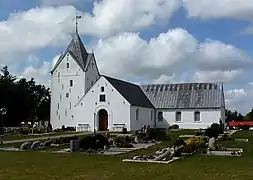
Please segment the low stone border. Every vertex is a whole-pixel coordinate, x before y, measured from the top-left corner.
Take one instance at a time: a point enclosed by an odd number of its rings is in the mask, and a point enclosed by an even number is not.
[[[124,159],[121,161],[126,162],[130,162],[145,163],[157,163],[164,164],[168,164],[177,160],[181,159],[183,157],[174,157],[168,161],[161,161],[147,160],[138,160],[128,159]]]
[[[213,151],[207,150],[207,153],[203,155],[208,155],[223,156],[242,156],[243,150],[242,148],[227,148],[227,150],[223,151]],[[235,152],[240,154],[236,154],[232,155],[234,154],[231,154]]]

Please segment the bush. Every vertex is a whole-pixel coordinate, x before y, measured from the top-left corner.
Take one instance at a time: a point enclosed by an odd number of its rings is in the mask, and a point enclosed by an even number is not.
[[[174,147],[177,147],[183,145],[185,146],[186,145],[185,141],[179,138],[178,139],[177,138],[173,144]]]
[[[28,127],[24,127],[20,129],[20,133],[23,135],[28,135],[29,133],[29,128]]]
[[[57,138],[54,142],[54,144],[65,144],[70,143],[71,140],[78,140],[78,137],[76,136],[72,136],[70,137],[61,137]]]
[[[179,125],[175,124],[171,126],[170,125],[169,130],[172,129],[179,129]]]
[[[151,140],[153,139],[158,141],[165,140],[169,140],[169,137],[167,136],[166,129],[162,129],[161,127],[161,129],[157,128],[151,128],[150,131],[149,139]]]
[[[61,127],[62,131],[65,131],[65,125],[62,125],[62,129]]]
[[[63,130],[66,131],[76,131],[76,128],[74,127],[67,127]]]
[[[250,126],[249,125],[245,125],[241,127],[243,128],[241,129],[245,130],[249,130]]]
[[[122,132],[120,133],[124,134],[128,134],[127,129],[128,128],[122,128]]]
[[[222,140],[234,140],[234,138],[232,138],[229,134],[225,134],[219,139]]]
[[[207,136],[210,138],[215,137],[213,138],[218,138],[219,134],[223,133],[222,129],[221,129],[219,124],[215,123],[213,123],[210,127],[206,129],[205,134]]]
[[[98,134],[90,136],[86,136],[82,139],[81,139],[80,143],[80,147],[84,150],[92,149],[96,150],[105,148],[103,147],[105,146],[109,146],[109,142],[105,136]]]
[[[117,147],[127,148],[131,148],[134,146],[131,144],[134,140],[134,137],[128,136],[116,136],[114,139],[114,141]]]

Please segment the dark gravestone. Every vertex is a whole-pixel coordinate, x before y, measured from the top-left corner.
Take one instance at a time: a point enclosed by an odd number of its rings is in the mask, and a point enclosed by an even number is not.
[[[42,148],[49,147],[50,147],[53,142],[52,140],[48,140],[44,142],[42,146],[44,147]]]
[[[34,142],[33,142],[30,148],[31,149],[38,149],[40,146],[40,141],[36,141]]]
[[[30,148],[32,144],[31,142],[25,142],[21,144],[20,149],[21,150],[26,150],[30,149]]]

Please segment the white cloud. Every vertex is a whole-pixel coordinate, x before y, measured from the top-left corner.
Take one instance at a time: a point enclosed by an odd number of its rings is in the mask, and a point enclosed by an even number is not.
[[[238,19],[243,19],[248,20],[252,19],[253,15],[253,1],[251,0],[183,0],[183,6],[187,11],[189,17],[194,17],[202,19],[218,19],[222,18],[225,19],[229,18]]]
[[[253,87],[252,83],[250,83],[246,85],[246,86],[239,89],[237,89],[227,90],[225,93],[226,104],[227,108],[231,109],[236,110],[245,114],[251,110],[253,106],[253,104],[251,100],[253,96]]]
[[[165,81],[163,82],[172,81],[170,77],[184,77],[183,82],[185,79],[189,80],[189,72],[197,71],[191,80],[206,81],[219,81],[230,82],[236,80],[240,80],[239,76],[243,76],[243,72],[248,66],[252,65],[252,59],[239,49],[231,45],[227,45],[221,42],[208,40],[204,42],[199,42],[190,34],[185,30],[178,28],[170,30],[166,33],[162,33],[158,36],[152,38],[149,42],[143,39],[136,33],[124,33],[120,35],[114,36],[104,39],[99,40],[98,44],[94,48],[97,60],[101,70],[101,72],[122,78],[131,75],[131,76],[145,78],[154,80],[156,82]],[[116,66],[118,68],[112,68]]]
[[[104,0],[102,1],[94,1],[94,7],[91,14],[84,14],[80,22],[82,24],[89,24],[89,26],[84,25],[80,27],[80,31],[84,33],[94,34],[98,36],[106,36],[121,32],[130,31],[137,31],[155,24],[160,23],[158,22],[167,23],[175,11],[179,9],[181,5],[181,1],[177,0],[137,0]]]
[[[195,81],[200,82],[222,82],[227,83],[235,81],[239,81],[241,80],[243,75],[244,75],[244,70],[240,69],[241,70],[220,71],[222,70],[208,71],[202,71],[196,72],[194,77]]]

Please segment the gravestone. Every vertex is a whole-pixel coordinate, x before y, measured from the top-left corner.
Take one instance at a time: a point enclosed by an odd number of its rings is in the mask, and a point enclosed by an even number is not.
[[[80,150],[80,141],[78,140],[70,140],[70,152],[79,152]]]
[[[40,146],[40,141],[34,141],[31,146],[30,149],[38,149]]]
[[[32,144],[31,142],[25,142],[21,144],[20,149],[21,150],[26,150],[30,149],[30,148]]]
[[[51,144],[54,142],[52,140],[48,140],[44,142],[42,146],[43,148],[51,146]]]
[[[208,142],[208,146],[209,150],[216,150],[216,140],[213,136],[212,138],[210,138]]]

